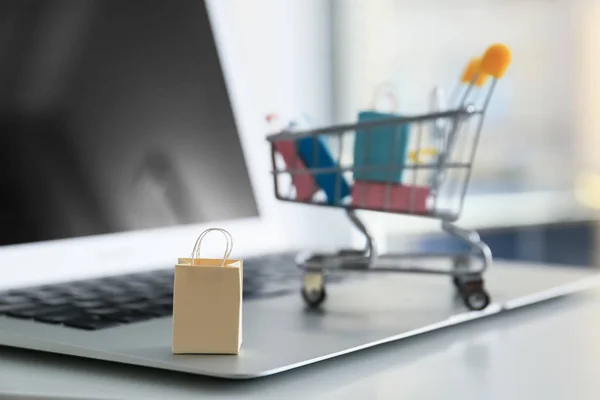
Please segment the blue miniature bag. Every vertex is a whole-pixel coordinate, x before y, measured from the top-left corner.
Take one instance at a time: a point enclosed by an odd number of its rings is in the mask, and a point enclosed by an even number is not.
[[[297,152],[309,170],[315,168],[334,168],[338,167],[323,139],[319,137],[307,137],[296,140]],[[331,205],[341,204],[342,200],[350,194],[350,187],[341,172],[327,172],[323,173],[317,173],[313,175],[315,180],[321,189],[325,192],[327,199],[327,203]]]
[[[391,124],[357,130],[354,148],[354,181],[390,182],[395,183],[401,183],[404,170],[403,166],[407,160],[409,143],[410,125]],[[374,111],[363,111],[358,113],[358,123],[368,122],[401,117],[401,115]],[[395,104],[395,98],[392,94],[392,98]]]

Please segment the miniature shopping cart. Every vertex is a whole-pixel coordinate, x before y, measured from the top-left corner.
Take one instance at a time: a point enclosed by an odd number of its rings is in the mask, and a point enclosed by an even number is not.
[[[344,209],[351,222],[366,238],[366,247],[361,250],[342,250],[333,254],[300,254],[296,261],[304,273],[301,293],[308,307],[318,307],[326,299],[325,278],[328,273],[348,271],[363,272],[403,272],[441,274],[449,275],[468,309],[481,310],[488,306],[490,298],[484,287],[483,274],[492,262],[491,251],[476,232],[459,228],[454,223],[461,214],[486,110],[497,82],[504,74],[511,60],[510,52],[504,45],[492,45],[481,58],[473,58],[464,72],[459,87],[452,96],[456,104],[449,109],[412,116],[370,111],[360,113],[356,123],[305,130],[284,128],[269,136],[275,196],[280,200],[326,207]],[[468,251],[457,254],[378,254],[374,239],[357,215],[357,210],[364,210],[414,216],[440,220],[442,229],[467,245]],[[402,265],[407,259],[421,261],[431,257],[451,260],[448,267]]]

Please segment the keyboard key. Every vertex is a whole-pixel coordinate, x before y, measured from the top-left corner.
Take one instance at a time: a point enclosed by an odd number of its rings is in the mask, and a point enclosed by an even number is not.
[[[39,309],[33,308],[17,308],[7,312],[6,315],[12,317],[24,319],[30,319],[39,314],[40,313]]]
[[[57,297],[53,298],[46,298],[38,300],[39,304],[47,306],[56,306],[67,305],[71,303],[72,299],[65,297]]]
[[[158,317],[171,316],[173,312],[172,306],[168,307],[169,306],[157,306],[152,309],[154,315]]]
[[[72,304],[77,307],[83,309],[87,309],[98,308],[106,306],[107,302],[95,299],[91,300],[72,300],[71,304]]]
[[[122,275],[122,276],[103,278],[97,281],[95,286],[110,287],[127,288],[126,281],[125,282],[126,277],[127,277],[131,275]]]
[[[122,305],[121,307],[123,310],[134,311],[138,311],[142,312],[150,307],[150,304],[146,302],[137,302],[135,303],[130,303]]]
[[[145,281],[139,280],[141,281],[134,281],[124,282],[124,286],[128,289],[139,290],[148,290],[153,288],[158,282],[154,281]]]
[[[98,299],[99,295],[97,293],[90,291],[72,290],[67,296],[71,298],[76,300],[87,301],[92,301]]]
[[[3,295],[5,296],[0,296],[0,305],[11,305],[18,304],[29,303],[32,301],[27,297],[22,295],[16,296],[18,295]]]
[[[0,304],[0,315],[6,314],[9,312],[15,311],[22,308],[26,308],[29,307],[29,304],[23,304],[25,305],[19,304]]]
[[[118,322],[114,321],[106,320],[91,316],[86,316],[67,321],[63,324],[66,326],[80,329],[89,330],[97,330],[112,327],[119,325]]]
[[[31,300],[38,302],[42,300],[59,298],[63,296],[54,292],[51,292],[47,290],[37,290],[35,291],[31,291],[33,292],[27,294],[27,297]]]
[[[53,313],[39,315],[34,317],[34,321],[57,324],[66,322],[68,321],[86,316],[81,310],[77,309],[67,309],[69,310],[64,310]]]
[[[145,291],[133,290],[129,292],[129,294],[132,298],[140,300],[151,300],[155,298],[156,298],[157,294],[152,292],[149,290]]]
[[[0,294],[0,299],[8,301],[15,300],[19,300],[28,299],[28,295],[29,291],[25,289],[26,290],[14,290]]]
[[[8,316],[19,318],[24,318],[28,319],[47,315],[64,314],[80,314],[81,310],[68,305],[58,306],[48,306],[39,305],[35,306],[29,306],[24,308],[20,308],[7,313]]]
[[[124,311],[130,312],[141,315],[146,315],[154,317],[169,315],[172,313],[172,307],[166,306],[161,306],[154,303],[133,303],[122,306]]]
[[[104,285],[96,287],[95,291],[96,291],[102,296],[121,296],[126,295],[130,292],[125,288],[120,286],[113,286]]]
[[[126,309],[124,305],[122,308],[112,308],[94,309],[86,311],[87,314],[109,320],[126,323],[131,322],[135,322],[150,319],[159,316],[157,312],[144,309]]]
[[[117,314],[121,312],[122,311],[118,308],[110,307],[106,307],[104,308],[90,309],[85,311],[87,314],[92,315],[103,317]]]
[[[152,303],[160,307],[172,307],[173,305],[173,298],[171,294],[170,296],[166,297],[159,298],[155,300],[152,301]]]
[[[130,295],[122,296],[116,296],[105,299],[107,300],[107,304],[124,304],[137,302],[146,300],[147,299],[142,296],[141,296],[134,294],[128,294]]]
[[[144,313],[132,311],[120,311],[117,313],[103,316],[105,319],[123,323],[127,323],[138,322],[147,320],[152,319],[153,316]]]

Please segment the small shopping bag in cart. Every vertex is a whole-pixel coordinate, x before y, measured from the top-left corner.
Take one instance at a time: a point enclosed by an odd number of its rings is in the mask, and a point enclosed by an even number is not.
[[[293,141],[280,141],[274,143],[275,149],[283,158],[287,168],[296,172],[291,175],[292,183],[296,190],[296,194],[295,199],[299,201],[310,201],[314,195],[319,190],[312,175],[308,172],[304,163],[299,157],[297,153]]]
[[[172,353],[177,354],[238,354],[241,347],[242,337],[242,259],[229,259],[232,250],[233,242],[230,234],[222,229],[212,228],[203,232],[197,239],[192,254],[189,258],[179,258],[175,270],[173,308],[173,330]],[[227,245],[224,257],[220,259],[201,258],[199,254],[202,241],[210,231],[220,231],[227,237]]]
[[[428,213],[428,201],[430,193],[430,188],[426,186],[407,185],[394,183],[388,183],[357,181],[353,184],[352,193],[352,205],[358,208],[389,212],[420,215],[424,215]]]
[[[308,171],[305,164],[297,153],[294,141],[290,140],[272,142],[277,153],[282,157],[287,169],[294,171],[291,175],[292,184],[296,192],[295,200],[300,201],[310,201],[318,190],[318,187],[313,177]],[[274,131],[278,131],[281,127],[277,126],[280,120],[276,114],[268,114],[266,118]]]
[[[390,124],[357,130],[354,148],[354,181],[385,182],[392,182],[401,183],[409,140],[410,128],[409,124]],[[400,114],[379,112],[374,110],[368,110],[358,113],[358,124],[362,123],[400,117]],[[388,86],[381,86],[377,91],[375,95],[372,108],[375,109],[375,102],[385,89],[386,96],[393,102],[393,108],[397,110],[397,101],[395,96]]]
[[[326,196],[328,205],[340,205],[346,197],[350,195],[350,187],[343,175],[339,165],[334,159],[324,138],[320,136],[311,136],[296,139],[296,148],[297,152],[312,174],[319,187],[322,189]],[[318,171],[320,169],[326,170],[322,172]]]

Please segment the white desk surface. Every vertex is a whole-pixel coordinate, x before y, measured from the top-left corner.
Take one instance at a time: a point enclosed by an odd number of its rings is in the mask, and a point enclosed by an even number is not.
[[[282,399],[295,398],[318,399],[458,399],[462,400],[599,399],[600,392],[600,288],[544,303],[346,356],[264,379],[232,382],[73,358],[28,352],[0,347],[0,398],[39,398],[31,396],[15,396],[21,392],[45,398],[142,399]]]

